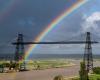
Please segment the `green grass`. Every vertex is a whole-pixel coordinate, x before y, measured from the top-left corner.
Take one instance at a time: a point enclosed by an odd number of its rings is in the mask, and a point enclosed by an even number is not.
[[[91,74],[89,77],[89,80],[100,80],[100,75],[95,74]],[[64,79],[67,80],[79,80],[79,77],[73,77],[75,78]]]
[[[100,75],[95,74],[91,74],[93,75],[90,75],[90,80],[95,80],[100,79]]]
[[[42,69],[54,68],[58,68],[70,66],[74,65],[70,62],[66,60],[63,60],[60,59],[56,60],[38,60],[32,61],[27,63],[27,66],[32,68],[35,69],[36,69],[39,64],[39,68]]]
[[[27,69],[32,70],[33,69],[37,69],[38,65],[39,67],[39,69],[45,69],[54,68],[58,68],[70,66],[75,65],[69,61],[65,59],[47,59],[49,60],[45,59],[47,60],[32,60],[26,61],[26,65]],[[0,61],[0,64],[5,63],[10,63],[10,61]]]
[[[89,76],[89,80],[100,80],[100,73],[99,75],[97,74],[90,74]],[[79,80],[79,77],[77,75],[76,77],[68,78],[64,79],[67,80]]]

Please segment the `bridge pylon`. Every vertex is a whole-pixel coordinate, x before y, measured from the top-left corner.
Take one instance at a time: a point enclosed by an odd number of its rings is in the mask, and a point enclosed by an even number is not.
[[[85,62],[87,73],[91,72],[93,69],[93,58],[92,51],[91,40],[91,36],[90,32],[87,32],[86,35],[86,41],[85,48],[84,57],[83,61]]]
[[[20,65],[20,70],[23,69],[25,70],[26,66],[25,68],[25,59],[24,46],[23,44],[16,44],[16,48],[15,57],[15,62],[18,62]],[[18,34],[17,41],[15,42],[19,43],[23,43],[24,39],[23,41],[23,34]]]

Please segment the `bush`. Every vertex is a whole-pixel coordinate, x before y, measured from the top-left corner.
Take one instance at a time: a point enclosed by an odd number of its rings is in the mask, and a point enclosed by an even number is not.
[[[81,62],[80,65],[80,71],[79,72],[80,80],[88,80],[88,73],[86,69],[85,63],[83,62]]]
[[[97,78],[97,80],[100,80],[100,78]]]
[[[93,69],[93,73],[98,74],[100,74],[100,67],[94,67]]]
[[[57,76],[52,80],[64,80],[63,76],[61,75],[59,75]]]

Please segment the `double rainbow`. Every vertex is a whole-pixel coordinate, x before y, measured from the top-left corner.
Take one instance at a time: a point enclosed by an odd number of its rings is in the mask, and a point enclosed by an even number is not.
[[[80,7],[81,6],[83,5],[88,1],[90,0],[79,0],[74,4],[70,7],[70,8],[65,10],[65,11],[62,12],[62,14],[55,18],[43,31],[38,35],[34,41],[37,42],[41,41],[50,31],[52,31],[53,28],[56,27],[57,24],[62,21],[65,17],[69,16],[69,14],[70,14]],[[10,0],[9,4],[4,7],[3,10],[0,11],[0,21],[2,21],[6,16],[7,14],[8,16],[9,12],[11,12],[14,8],[15,5],[17,1],[21,1],[19,0]],[[37,45],[37,44],[30,46],[28,50],[25,55],[25,59],[28,59],[26,58],[30,55]],[[12,77],[14,80],[17,76],[16,75],[16,73],[12,73]]]

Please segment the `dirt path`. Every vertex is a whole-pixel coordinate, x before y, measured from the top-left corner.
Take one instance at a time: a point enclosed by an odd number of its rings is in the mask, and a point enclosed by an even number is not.
[[[0,74],[0,80],[53,80],[54,77],[58,75],[62,75],[68,77],[77,76],[78,75],[79,67],[79,62],[75,62],[77,65],[71,67],[63,68],[48,69],[44,70],[37,70],[22,72],[14,73],[10,73],[6,74],[8,73]]]
[[[4,74],[6,73],[3,74],[0,74],[0,80],[53,80],[53,78],[57,75],[69,76],[67,77],[72,76],[79,74],[78,73],[78,71],[79,67],[77,66],[71,66],[73,67],[63,68],[58,68],[52,69],[40,70],[36,70],[24,72],[18,72],[17,74],[15,73]]]

